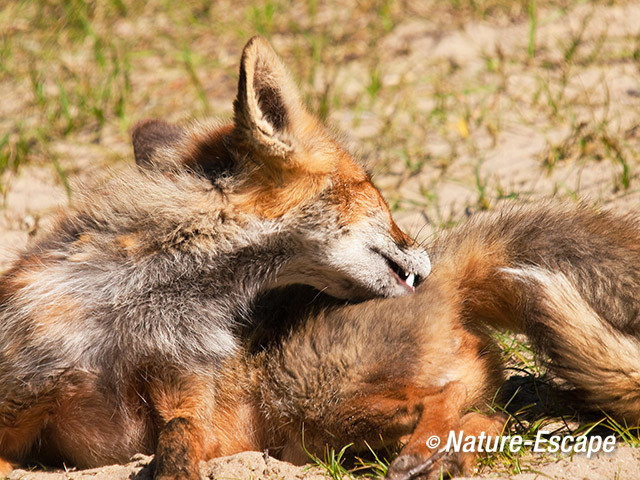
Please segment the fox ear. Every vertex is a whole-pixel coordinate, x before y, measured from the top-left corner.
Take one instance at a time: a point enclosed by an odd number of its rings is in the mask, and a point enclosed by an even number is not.
[[[132,133],[132,140],[136,164],[140,167],[147,168],[154,168],[154,155],[158,149],[177,144],[184,135],[184,130],[179,126],[160,120],[148,120],[138,121],[133,128]]]
[[[234,118],[237,141],[260,155],[285,159],[295,151],[294,128],[296,124],[302,124],[306,115],[297,87],[286,67],[264,38],[257,36],[249,40],[242,53],[237,97],[234,103]]]

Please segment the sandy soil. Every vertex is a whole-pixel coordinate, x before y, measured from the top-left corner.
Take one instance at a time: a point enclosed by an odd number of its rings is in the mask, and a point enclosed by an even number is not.
[[[573,458],[564,457],[539,459],[529,467],[532,471],[508,476],[493,472],[480,472],[475,478],[509,479],[518,480],[536,480],[546,478],[561,480],[571,480],[634,479],[640,477],[640,450],[627,447],[621,447],[611,454],[605,454],[590,458],[576,454]],[[332,477],[323,473],[322,469],[314,466],[298,467],[277,460],[258,452],[247,452],[232,456],[201,463],[202,478],[221,480],[324,480]],[[14,470],[9,476],[8,480],[128,480],[151,480],[150,458],[139,454],[127,465],[117,465],[88,470],[51,471],[47,472],[37,471]]]
[[[414,141],[435,157],[451,155],[451,163],[446,169],[428,163],[415,174],[407,175],[405,165],[395,164],[375,178],[387,197],[399,200],[401,207],[397,213],[400,224],[410,231],[427,236],[436,226],[435,216],[459,218],[476,206],[478,174],[493,191],[532,193],[527,198],[541,198],[556,192],[576,192],[579,198],[630,210],[639,201],[640,189],[634,187],[623,192],[615,185],[621,166],[612,162],[574,159],[557,165],[551,172],[541,168],[541,162],[553,146],[563,146],[575,132],[560,125],[542,124],[536,120],[536,113],[518,110],[518,104],[528,102],[539,80],[523,63],[506,65],[504,95],[494,107],[500,114],[501,128],[496,136],[488,127],[469,131],[464,124],[454,122],[453,131],[431,133]],[[525,49],[529,25],[525,22],[499,26],[477,21],[446,31],[424,19],[409,19],[392,29],[383,41],[382,61],[384,66],[382,81],[386,86],[405,81],[416,109],[432,109],[432,96],[421,93],[420,80],[441,64],[455,65],[455,82],[476,81],[489,57],[516,55]],[[67,204],[65,191],[51,165],[35,163],[21,167],[17,174],[9,173],[2,180],[8,188],[0,218],[0,271],[8,267],[13,257],[52,217],[56,209]],[[588,66],[574,73],[566,87],[568,99],[590,99],[589,105],[574,111],[587,117],[605,115],[612,120],[607,124],[617,132],[633,132],[640,109],[640,88],[637,65],[626,62],[612,62],[605,65]],[[590,23],[582,41],[595,43],[606,34],[613,38],[606,46],[615,45],[616,39],[640,35],[640,5],[595,7],[584,5],[575,9],[570,16],[550,20],[539,26],[537,47],[550,58],[557,54],[558,46],[588,18]],[[572,458],[533,460],[535,471],[507,477],[495,472],[481,472],[481,478],[511,478],[522,480],[545,478],[567,479],[640,478],[640,450],[622,447],[613,454],[590,459],[577,455]],[[318,469],[308,470],[265,457],[260,453],[247,453],[212,461],[203,466],[203,475],[208,478],[269,479],[326,479]],[[107,479],[149,479],[148,457],[138,457],[129,464],[84,471],[49,472],[16,470],[8,478],[12,480]],[[65,157],[65,167],[73,167],[80,179],[100,175],[102,164],[87,160],[108,155],[131,156],[126,140],[116,136],[107,153],[89,143],[70,145],[61,140],[55,151]],[[354,144],[362,146],[365,156],[371,156],[375,138],[384,133],[386,119],[371,115],[362,115],[355,126],[352,111],[338,109],[330,114],[329,122],[337,125]],[[334,78],[343,82],[341,93],[357,95],[366,79],[360,66],[355,61],[344,65]],[[402,110],[389,109],[389,115],[394,115],[394,127],[411,129],[414,118],[404,118]],[[425,204],[423,192],[426,187],[438,199],[437,206]],[[472,111],[480,102],[481,92],[466,99]],[[631,134],[626,137],[632,151],[637,151],[638,139]],[[458,151],[450,151],[455,142],[462,145]],[[222,109],[229,109],[232,101],[229,97]]]
[[[248,452],[234,456],[221,458],[200,465],[203,478],[226,480],[238,479],[255,480],[261,479],[268,480],[288,479],[293,480],[323,480],[327,478],[318,467],[296,467],[286,462],[282,462],[258,452]],[[61,480],[84,479],[107,480],[151,480],[152,474],[149,465],[153,458],[138,454],[128,465],[117,465],[82,471],[46,472],[29,472],[22,470],[14,470],[8,478],[12,480],[26,479],[33,480]]]

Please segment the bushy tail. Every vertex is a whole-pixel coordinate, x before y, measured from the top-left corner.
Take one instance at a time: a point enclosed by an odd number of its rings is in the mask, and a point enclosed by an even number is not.
[[[529,304],[528,312],[531,317],[529,321],[546,332],[535,336],[543,339],[542,347],[551,360],[551,366],[556,373],[581,391],[589,404],[634,424],[640,423],[640,339],[616,329],[594,311],[565,274],[534,268],[511,273],[520,277],[523,283],[535,283],[539,288],[537,298]]]
[[[536,349],[548,355],[554,371],[581,391],[589,404],[630,422],[640,422],[640,332],[636,294],[640,289],[640,228],[630,218],[581,208],[543,206],[520,208],[497,214],[481,216],[448,235],[437,244],[433,273],[455,282],[460,295],[464,320],[472,325],[504,328],[526,333]]]

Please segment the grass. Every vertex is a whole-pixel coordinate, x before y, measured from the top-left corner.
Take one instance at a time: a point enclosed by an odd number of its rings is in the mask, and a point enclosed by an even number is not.
[[[594,427],[600,425],[604,428],[616,434],[619,442],[624,445],[635,448],[640,447],[640,426],[630,426],[625,422],[621,423],[607,415],[606,415],[604,420],[593,425]],[[590,425],[587,427],[591,428],[593,426]]]
[[[388,449],[382,452],[375,451],[369,447],[368,452],[363,452],[367,455],[358,455],[348,451],[354,444],[347,444],[339,450],[326,446],[324,452],[323,457],[321,458],[305,450],[311,461],[313,466],[320,467],[331,479],[338,480],[354,480],[360,478],[367,478],[382,479],[386,474],[389,466],[390,460],[398,455],[398,449],[392,450]]]
[[[405,193],[412,189],[418,196],[421,189],[410,177],[432,184],[444,169],[454,173],[456,183],[466,185],[470,194],[455,206],[453,215],[497,204],[505,185],[514,197],[520,193],[492,171],[479,178],[473,159],[484,157],[514,128],[527,127],[542,133],[564,128],[568,120],[575,126],[606,109],[612,98],[596,98],[589,89],[576,90],[572,82],[582,70],[602,68],[612,62],[637,62],[637,40],[607,29],[592,34],[597,16],[581,2],[553,1],[455,0],[422,5],[396,0],[378,0],[365,7],[357,2],[340,3],[304,1],[291,8],[282,0],[262,2],[215,3],[193,0],[177,6],[154,0],[143,6],[127,0],[103,0],[95,3],[45,0],[38,2],[16,1],[0,15],[2,32],[0,88],[21,93],[12,97],[12,113],[0,119],[0,173],[0,183],[29,161],[48,161],[57,177],[60,170],[48,153],[64,150],[58,161],[64,170],[79,160],[81,150],[72,146],[87,142],[125,152],[129,144],[128,130],[135,121],[148,115],[180,120],[195,116],[213,115],[229,118],[240,47],[255,32],[270,37],[301,83],[305,100],[319,116],[355,138],[362,154],[380,175],[394,175],[395,164],[403,164],[409,172],[395,196],[397,210],[415,210],[416,198]],[[398,32],[412,20],[433,22],[434,28],[446,36],[461,26],[482,22],[498,27],[506,21],[522,24],[521,48],[479,49],[485,69],[471,73],[464,58],[425,55],[406,62],[412,48]],[[628,192],[633,183],[638,146],[637,131],[629,138],[623,134],[634,129],[629,123],[600,136],[601,155],[612,162],[609,190],[597,192],[605,201]],[[540,168],[554,178],[556,164],[577,165],[568,150],[579,150],[581,139],[570,133],[562,148],[539,152]],[[544,28],[572,18],[581,18],[577,27],[567,28],[567,36],[549,40]],[[532,90],[520,89],[511,79],[515,76],[533,79],[538,85]],[[610,108],[609,126],[619,121],[620,109]],[[427,216],[434,217],[437,213],[427,205]]]
[[[344,478],[353,478],[350,472],[344,465],[346,452],[353,444],[348,444],[336,452],[336,450],[330,447],[326,447],[323,460],[313,454],[309,454],[309,456],[316,466],[320,467],[326,472],[328,476],[334,480],[341,480]]]
[[[533,58],[535,55],[535,40],[537,24],[536,0],[530,0],[528,7],[528,14],[530,27],[529,30],[529,37],[527,51],[529,57]]]

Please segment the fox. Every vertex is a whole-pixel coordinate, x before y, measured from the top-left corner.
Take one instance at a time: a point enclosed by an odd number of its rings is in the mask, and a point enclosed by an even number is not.
[[[27,461],[84,468],[124,462],[137,453],[156,453],[155,479],[199,479],[198,461],[213,457],[220,448],[217,428],[210,420],[227,394],[219,389],[223,366],[241,350],[242,321],[262,291],[294,284],[308,285],[337,298],[354,300],[409,295],[431,272],[428,253],[394,223],[388,206],[365,169],[305,107],[291,74],[265,39],[254,36],[243,49],[232,123],[205,121],[183,127],[160,120],[141,121],[131,133],[136,167],[78,192],[74,202],[39,239],[27,247],[0,279],[0,475]]]
[[[633,217],[588,207],[546,203],[535,205],[510,205],[498,211],[475,215],[454,230],[438,235],[429,248],[433,270],[411,296],[375,299],[355,304],[336,301],[308,288],[290,287],[269,292],[257,300],[255,314],[261,319],[244,338],[243,348],[223,366],[217,390],[222,400],[211,419],[220,442],[217,455],[224,456],[247,450],[266,450],[276,457],[299,465],[308,461],[310,455],[320,455],[327,446],[338,450],[349,444],[353,452],[399,446],[399,455],[389,466],[386,477],[392,480],[434,479],[472,474],[478,453],[442,450],[451,434],[477,437],[502,435],[508,420],[494,405],[504,381],[504,366],[491,332],[497,327],[527,334],[538,351],[548,357],[550,368],[573,387],[586,405],[636,425],[640,420],[638,309],[640,223]]]

